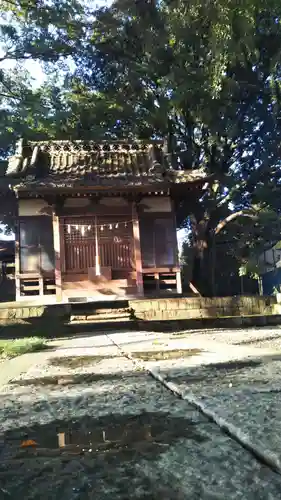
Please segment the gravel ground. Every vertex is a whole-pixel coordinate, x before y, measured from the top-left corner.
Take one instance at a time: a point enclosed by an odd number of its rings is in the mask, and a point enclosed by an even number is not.
[[[281,477],[259,463],[245,450],[185,401],[180,400],[123,356],[106,335],[51,342],[53,349],[47,358],[7,384],[0,392],[0,498],[49,499],[135,499],[280,499]],[[255,347],[236,346],[226,349],[219,336],[212,332],[173,339],[171,335],[127,332],[110,336],[127,350],[139,351],[198,348],[199,353],[179,360],[149,361],[143,364],[156,367],[174,379],[185,389],[190,382],[190,369],[193,374],[192,389],[205,398],[225,415],[245,424],[243,403],[249,410],[249,429],[256,419],[258,429],[266,428],[266,415],[278,431],[277,414],[267,408],[278,408],[278,393],[252,393],[258,376],[261,388],[271,387],[279,371],[277,359],[272,369],[264,362],[254,366]],[[242,364],[243,355],[246,360],[243,367],[232,366],[231,381],[224,379],[229,371],[212,366],[220,361],[234,359]],[[27,438],[37,444],[33,447],[21,447]],[[253,381],[241,390],[242,380],[249,379],[250,372]],[[265,364],[267,376],[271,375],[269,386],[265,382]],[[258,414],[256,406],[260,399],[264,400]],[[265,348],[257,348],[266,357]],[[239,399],[239,390],[245,399]],[[235,339],[240,341],[241,331]],[[235,381],[234,389],[228,386]]]

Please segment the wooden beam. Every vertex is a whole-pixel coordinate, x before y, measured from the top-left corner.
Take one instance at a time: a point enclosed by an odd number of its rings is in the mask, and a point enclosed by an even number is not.
[[[60,233],[60,227],[59,218],[56,214],[55,209],[53,209],[52,220],[53,218],[53,239],[54,243],[55,263],[55,275],[56,295],[56,299],[59,303],[62,299],[62,285],[61,262],[61,256]]]
[[[166,266],[168,267],[162,267],[144,268],[142,269],[142,273],[145,274],[163,273],[164,274],[175,274],[175,273],[180,271],[180,267],[170,267]]]
[[[132,211],[133,229],[134,251],[135,262],[136,278],[136,283],[138,295],[143,296],[144,294],[143,284],[142,265],[141,249],[140,238],[140,234],[139,221],[136,202],[132,202]]]
[[[93,204],[84,206],[72,207],[65,206],[57,213],[62,216],[68,217],[81,217],[81,218],[97,216],[105,216],[103,215],[111,216],[123,216],[127,217],[131,215],[129,206],[106,206],[93,201]]]
[[[41,277],[47,279],[45,278],[50,278],[50,279],[54,278],[54,272],[41,272],[37,271],[39,272],[31,272],[19,273],[19,275],[18,275],[20,279],[24,279],[37,280]]]

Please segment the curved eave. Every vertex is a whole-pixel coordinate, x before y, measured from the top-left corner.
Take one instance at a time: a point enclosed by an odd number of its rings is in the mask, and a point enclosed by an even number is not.
[[[168,192],[175,196],[184,196],[187,190],[201,189],[212,180],[213,175],[209,176],[204,175],[196,176],[196,172],[189,173],[187,172],[173,172],[169,179],[165,177],[151,178],[144,176],[140,178],[136,178],[132,176],[126,179],[119,177],[110,179],[103,177],[98,178],[96,183],[91,183],[85,180],[84,184],[78,179],[71,179],[65,180],[55,177],[40,181],[34,179],[20,182],[16,179],[10,184],[10,188],[19,196],[22,194],[35,194],[40,195],[57,192],[57,194],[90,193],[113,192],[117,193],[136,192],[150,193],[155,192]]]

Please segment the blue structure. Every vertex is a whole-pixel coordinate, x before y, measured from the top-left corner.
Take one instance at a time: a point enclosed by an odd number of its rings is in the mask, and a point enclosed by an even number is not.
[[[276,288],[279,292],[280,291],[281,283],[281,268],[276,268],[264,274],[262,278],[264,295],[273,295]]]

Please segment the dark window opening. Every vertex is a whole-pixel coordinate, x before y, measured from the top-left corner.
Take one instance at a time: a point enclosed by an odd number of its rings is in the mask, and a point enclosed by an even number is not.
[[[144,268],[169,267],[176,265],[177,260],[176,256],[177,248],[176,232],[173,219],[172,217],[158,217],[154,219],[150,216],[143,215],[140,219],[140,234],[142,258],[142,265]]]

